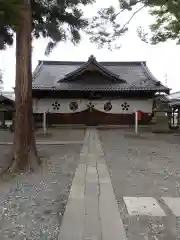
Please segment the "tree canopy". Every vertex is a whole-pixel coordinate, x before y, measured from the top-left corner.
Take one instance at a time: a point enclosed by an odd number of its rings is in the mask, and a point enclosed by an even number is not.
[[[153,44],[155,44],[169,40],[175,40],[178,45],[180,42],[180,1],[178,0],[146,0],[144,4],[150,7],[150,11],[149,12],[151,15],[155,17],[155,23],[151,25],[150,26],[151,33],[150,42]]]
[[[48,38],[49,42],[46,51],[47,55],[51,50],[58,42],[62,41],[71,40],[74,44],[79,43],[81,38],[80,34],[80,30],[88,26],[88,22],[83,16],[82,6],[85,6],[94,2],[94,0],[55,0],[31,0],[32,14],[32,37],[37,38],[41,37]],[[14,34],[17,30],[21,18],[19,10],[22,6],[23,0],[0,0],[0,49],[5,49],[7,45],[13,45]]]
[[[141,40],[152,44],[156,44],[170,40],[175,40],[179,45],[180,41],[180,1],[178,0],[128,0],[119,0],[119,8],[115,8],[113,5],[107,8],[99,10],[97,14],[93,19],[91,24],[88,28],[87,32],[90,36],[91,41],[97,43],[98,47],[102,47],[107,44],[109,48],[116,47],[120,47],[112,44],[128,30],[128,26],[131,21],[133,21],[133,17],[145,8],[149,8],[149,14],[155,17],[155,22],[149,26],[150,30],[147,34],[141,26],[137,29],[137,33]],[[119,16],[126,11],[132,12],[132,14],[125,24],[122,24],[119,18]],[[134,11],[135,5],[137,10]]]
[[[3,89],[3,72],[0,68],[0,93]]]
[[[137,30],[138,35],[143,41],[153,43],[151,44],[156,44],[160,42],[164,42],[169,39],[174,40],[178,43],[180,42],[180,0],[128,0],[119,0],[119,7],[118,9],[113,6],[109,6],[109,8],[100,9],[94,17],[88,23],[88,21],[83,14],[82,7],[95,2],[95,0],[56,0],[58,1],[50,0],[31,0],[32,8],[32,14],[33,26],[32,37],[38,38],[43,37],[48,38],[49,42],[45,52],[47,55],[58,42],[69,40],[76,44],[80,42],[81,37],[80,30],[84,30],[90,37],[90,41],[97,43],[98,47],[103,47],[106,43],[110,49],[114,42],[128,30],[128,26],[134,16],[144,8],[149,8],[149,13],[156,18],[155,23],[150,26],[150,33],[145,33],[143,29],[140,26]],[[0,49],[5,49],[7,45],[12,45],[14,34],[18,26],[18,22],[22,19],[18,10],[23,0],[0,0]],[[132,13],[132,17],[124,25],[119,21],[118,17],[123,12],[128,11],[132,11],[134,6],[139,6],[138,10]],[[119,47],[116,44],[115,47]]]

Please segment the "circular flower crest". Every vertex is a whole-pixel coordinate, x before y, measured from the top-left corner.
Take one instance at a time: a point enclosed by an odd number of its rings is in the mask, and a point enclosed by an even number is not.
[[[123,110],[124,110],[128,111],[130,106],[131,105],[127,104],[127,102],[123,102],[125,103],[121,105],[122,109]]]
[[[112,104],[109,102],[108,102],[104,104],[104,110],[106,111],[110,111],[112,108]]]
[[[72,111],[74,111],[78,109],[78,105],[77,102],[70,102],[69,107]]]
[[[60,108],[60,104],[56,101],[51,105],[53,106],[53,110],[59,110]]]

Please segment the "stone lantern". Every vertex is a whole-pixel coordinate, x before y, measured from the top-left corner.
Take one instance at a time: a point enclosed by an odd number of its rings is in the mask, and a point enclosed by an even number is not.
[[[154,116],[153,119],[153,128],[152,130],[156,132],[166,132],[170,130],[169,125],[170,127],[171,112],[171,108],[169,107],[169,103],[167,99],[159,95],[155,101],[155,107],[153,109]]]

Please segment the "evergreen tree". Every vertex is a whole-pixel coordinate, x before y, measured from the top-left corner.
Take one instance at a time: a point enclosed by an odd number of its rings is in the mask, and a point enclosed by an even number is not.
[[[46,53],[47,55],[58,42],[69,40],[75,44],[80,42],[80,30],[85,28],[88,24],[88,21],[83,18],[82,6],[93,3],[93,0],[0,0],[0,49],[5,49],[7,45],[12,45],[15,35],[16,37],[16,70],[15,93],[15,107],[16,105],[15,118],[14,149],[12,165],[9,169],[9,171],[34,170],[39,166],[39,160],[36,148],[33,122],[32,95],[32,68],[31,70],[32,39],[42,37],[50,39],[49,43],[46,49]]]

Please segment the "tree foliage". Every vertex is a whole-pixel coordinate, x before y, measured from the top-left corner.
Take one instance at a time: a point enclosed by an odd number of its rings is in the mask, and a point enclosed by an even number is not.
[[[92,18],[89,25],[85,31],[90,37],[90,41],[97,44],[98,48],[105,46],[103,45],[107,45],[109,49],[111,49],[113,43],[128,30],[126,26],[123,27],[116,19],[118,14],[116,14],[116,10],[112,5],[108,8],[100,9],[97,13],[97,15]],[[117,48],[119,47],[118,45],[114,45],[113,47]]]
[[[1,69],[0,70],[0,84],[4,83],[3,82],[3,73]]]
[[[146,33],[141,26],[137,29],[137,33],[141,40],[147,43],[156,44],[160,42],[164,42],[168,40],[175,40],[179,45],[180,41],[180,0],[128,0],[130,1],[123,0],[119,0],[119,9],[112,6],[108,7],[110,8],[101,9],[93,19],[90,25],[89,25],[87,33],[90,35],[90,40],[97,43],[98,47],[102,47],[105,45],[107,45],[109,49],[120,47],[120,44],[117,45],[113,44],[121,41],[116,41],[128,31],[128,27],[129,23],[133,20],[133,17],[145,8],[149,8],[149,14],[155,17],[155,22],[149,26],[150,32]],[[119,18],[123,13],[128,11],[132,13],[131,17],[126,21],[128,22],[122,23],[122,18]],[[137,10],[133,11],[135,6]]]
[[[0,92],[2,92],[3,88],[3,72],[0,68]]]
[[[180,41],[180,1],[178,0],[169,1],[165,0],[154,0],[152,4],[153,8],[150,9],[150,14],[156,18],[156,19],[155,23],[150,26],[150,29],[153,35],[152,35],[151,39],[151,43],[156,44],[160,42],[164,42],[168,40],[175,40],[179,45]]]
[[[81,38],[80,34],[80,30],[88,26],[88,22],[83,16],[82,6],[85,6],[94,2],[94,0],[35,0],[31,0],[32,12],[32,37],[37,38],[41,37],[48,38],[49,42],[46,51],[47,55],[58,42],[62,41],[71,40],[74,44],[79,43]],[[7,45],[13,45],[14,34],[17,30],[19,24],[21,20],[21,17],[19,13],[19,9],[21,8],[23,0],[0,0],[0,49],[5,49]]]

